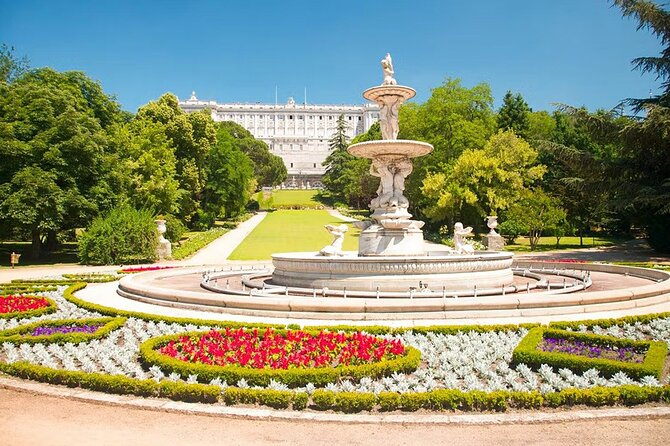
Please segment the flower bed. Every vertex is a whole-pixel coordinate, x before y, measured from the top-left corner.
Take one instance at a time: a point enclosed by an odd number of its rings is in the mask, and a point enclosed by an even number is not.
[[[645,351],[638,351],[633,347],[603,346],[577,340],[571,340],[558,337],[551,337],[545,336],[538,346],[538,349],[547,352],[552,352],[565,353],[593,358],[598,358],[637,363],[642,363],[646,352],[646,346],[641,350]]]
[[[168,269],[177,268],[174,266],[140,266],[138,267],[131,267],[123,268],[117,272],[125,274],[134,273],[152,271]]]
[[[357,380],[365,376],[372,377],[387,376],[395,372],[411,372],[417,368],[421,357],[418,350],[405,346],[398,340],[389,340],[360,332],[347,333],[323,331],[317,332],[267,329],[263,332],[243,329],[232,330],[228,328],[224,331],[195,332],[174,336],[166,336],[149,340],[140,346],[140,355],[146,365],[158,365],[165,371],[189,375],[196,375],[205,382],[218,378],[233,385],[243,378],[253,385],[267,385],[271,379],[294,387],[311,383],[316,386],[334,382],[341,378]]]
[[[513,364],[525,364],[531,367],[538,368],[545,364],[557,368],[567,368],[575,372],[584,372],[592,368],[600,371],[606,376],[611,376],[619,372],[623,372],[632,377],[640,379],[646,376],[654,376],[660,380],[669,348],[665,342],[651,341],[636,341],[605,336],[542,328],[533,328],[524,338],[513,352]]]
[[[60,344],[67,343],[75,344],[101,338],[122,326],[127,319],[122,317],[105,317],[103,318],[73,319],[41,321],[23,325],[13,329],[0,331],[0,343],[7,342],[17,344],[31,344],[43,342],[47,342]]]
[[[15,294],[0,296],[0,318],[11,318],[20,317],[24,318],[37,316],[55,311],[56,307],[54,302],[46,297]]]
[[[288,331],[281,333],[269,328],[261,335],[257,329],[251,330],[226,328],[225,332],[213,330],[200,336],[182,336],[159,349],[160,353],[187,362],[222,366],[231,365],[245,366],[260,369],[266,368],[275,369],[322,367],[333,367],[365,364],[393,359],[405,353],[405,348],[399,340],[389,340],[358,332],[351,333],[322,331],[315,335],[302,331]]]

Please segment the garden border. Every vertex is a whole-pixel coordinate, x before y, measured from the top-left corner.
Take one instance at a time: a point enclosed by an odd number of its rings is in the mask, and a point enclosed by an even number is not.
[[[576,372],[584,372],[589,369],[594,368],[609,377],[621,371],[633,378],[640,379],[647,375],[655,376],[660,381],[668,351],[667,343],[659,341],[637,341],[593,334],[576,332],[542,327],[537,327],[530,330],[515,349],[512,355],[512,364],[517,365],[522,363],[537,370],[544,363],[554,368],[567,368]],[[647,348],[642,364],[598,358],[591,358],[578,355],[559,352],[549,352],[538,350],[537,347],[543,339],[545,334],[564,339],[579,340],[599,345],[615,345],[619,347]]]
[[[484,400],[475,407],[485,407],[497,410],[506,410],[511,407],[529,408],[571,406],[585,404],[596,407],[621,404],[629,406],[653,402],[670,403],[670,385],[652,387],[632,385],[623,385],[614,387],[586,389],[571,388],[543,395],[538,392],[457,392],[473,395],[463,397],[466,402],[476,397]],[[22,362],[11,363],[0,363],[0,371],[22,378],[54,384],[58,384],[119,394],[131,394],[139,396],[156,395],[161,384],[151,380],[140,380],[123,376],[58,370]],[[160,317],[153,315],[120,310],[89,303],[74,297],[74,292],[85,287],[86,283],[80,282],[70,286],[62,293],[65,299],[76,305],[83,303],[82,307],[94,311],[105,312],[148,320],[218,326],[225,324],[231,326],[269,326],[264,324],[244,324],[233,322],[229,324],[224,321],[209,321],[197,319]],[[178,387],[171,387],[168,382],[162,386],[175,390],[163,390],[164,396],[181,401],[216,402],[218,398],[212,400],[212,391],[222,392],[219,387],[202,384],[179,383]],[[223,401],[232,404],[262,404],[269,389],[258,390],[254,389],[227,388],[228,397],[222,396]],[[446,390],[410,394],[397,408],[407,411],[423,408],[434,410],[429,394]],[[367,407],[369,397],[363,397],[364,401],[357,403],[340,399],[328,406],[329,410],[347,407]],[[296,409],[307,407],[305,392],[292,392],[299,395]],[[517,325],[495,326],[477,326],[478,330],[485,331],[511,328]],[[455,332],[467,330],[468,326],[434,327]],[[393,408],[395,398],[384,396],[384,408]],[[374,327],[389,333],[398,330],[385,327]],[[270,395],[268,400],[274,400],[277,396]],[[660,313],[659,317],[667,317],[667,313]],[[645,318],[653,319],[653,315],[644,315]],[[543,402],[538,406],[537,397]],[[427,331],[432,327],[420,327]],[[324,398],[331,399],[326,392]],[[452,397],[445,401],[454,401]],[[378,403],[381,409],[381,399]]]

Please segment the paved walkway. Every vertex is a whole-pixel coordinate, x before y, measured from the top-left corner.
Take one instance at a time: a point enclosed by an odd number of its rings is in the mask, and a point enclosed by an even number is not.
[[[239,224],[238,227],[226,233],[199,251],[192,257],[181,262],[183,265],[202,265],[221,264],[227,259],[234,250],[256,227],[266,216],[267,212],[260,212],[249,219]]]

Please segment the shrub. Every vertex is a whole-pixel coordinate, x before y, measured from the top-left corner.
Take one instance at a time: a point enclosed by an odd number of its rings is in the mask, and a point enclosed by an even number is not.
[[[292,407],[293,410],[303,410],[307,407],[309,400],[309,395],[305,392],[293,392]]]
[[[370,393],[348,392],[338,392],[335,396],[335,409],[347,413],[357,413],[364,410],[368,411],[372,410],[376,403],[376,398],[374,394]]]
[[[380,410],[384,412],[398,410],[400,407],[400,394],[393,392],[380,392],[378,396],[378,401],[380,406]]]
[[[266,389],[259,393],[257,398],[257,402],[275,409],[283,409],[288,408],[291,403],[293,392],[285,390],[280,390]]]
[[[173,259],[178,260],[184,259],[192,255],[219,237],[227,232],[227,229],[221,228],[213,228],[204,232],[196,234],[185,241],[173,249],[172,254]]]
[[[429,400],[427,393],[422,393],[409,392],[400,394],[400,409],[404,411],[412,412],[428,406]]]
[[[96,218],[79,240],[79,257],[83,264],[123,264],[152,262],[157,259],[156,249],[158,241],[156,227],[152,213],[147,210],[136,210],[128,206],[122,206],[114,209],[104,217]]]
[[[472,397],[470,393],[465,393],[459,390],[453,389],[440,389],[429,392],[428,397],[431,408],[435,410],[469,410],[472,406]]]
[[[331,391],[327,391],[322,389],[318,389],[313,392],[312,396],[312,400],[314,405],[317,410],[325,410],[332,409],[335,405],[335,393]]]
[[[164,237],[169,240],[173,244],[178,242],[187,230],[187,228],[182,221],[173,215],[168,214],[162,217],[166,222],[166,231]]]

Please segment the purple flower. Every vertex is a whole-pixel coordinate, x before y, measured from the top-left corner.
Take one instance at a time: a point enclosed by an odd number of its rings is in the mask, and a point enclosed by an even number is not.
[[[45,336],[57,334],[80,333],[95,333],[103,324],[96,324],[94,325],[71,325],[49,326],[42,326],[36,327],[30,335],[33,336]]]

